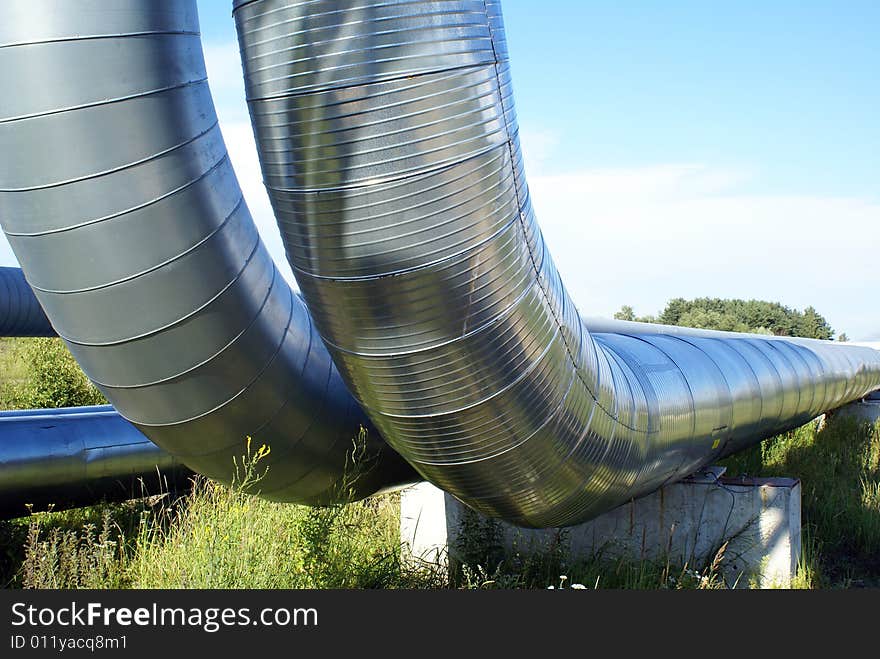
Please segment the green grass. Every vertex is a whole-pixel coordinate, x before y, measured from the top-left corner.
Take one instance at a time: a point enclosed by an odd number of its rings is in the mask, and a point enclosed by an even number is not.
[[[7,556],[2,577],[4,586],[16,588],[541,588],[553,587],[616,588],[713,588],[722,585],[712,569],[696,570],[663,563],[618,561],[606,562],[597,557],[569,565],[563,555],[553,551],[534,556],[515,556],[487,571],[477,558],[459,566],[452,580],[441,565],[414,565],[404,560],[399,538],[399,495],[389,494],[346,505],[318,508],[268,502],[199,477],[192,493],[175,501],[138,501],[64,512],[36,514],[29,518],[0,523],[0,530],[17,550]]]
[[[32,340],[0,337],[0,409],[11,409],[16,407],[15,400],[15,391],[25,384],[28,368],[26,361],[22,359],[22,350],[32,342]]]
[[[653,562],[602,561],[599,556],[569,564],[566,555],[552,548],[540,555],[507,557],[495,565],[484,551],[492,545],[482,542],[479,534],[470,535],[472,546],[458,548],[462,561],[452,575],[440,564],[419,564],[405,560],[399,534],[400,508],[399,494],[387,494],[352,503],[320,508],[268,502],[243,492],[259,484],[259,462],[269,449],[261,447],[253,452],[247,442],[231,488],[197,477],[192,492],[174,501],[165,496],[76,510],[44,513],[0,523],[0,536],[7,551],[0,566],[0,578],[4,587],[25,588],[541,588],[553,587],[628,588],[710,588],[722,585],[713,566],[700,570]]]
[[[259,453],[245,448],[239,465],[249,465],[230,488],[198,477],[191,493],[174,501],[166,497],[52,513],[0,523],[0,545],[6,548],[0,564],[1,583],[11,587],[122,588],[536,588],[559,587],[635,589],[725,588],[721,573],[722,553],[708,565],[681,566],[667,561],[605,560],[601,555],[573,559],[560,550],[561,541],[539,555],[501,554],[489,523],[469,530],[467,545],[456,547],[452,581],[439,565],[412,566],[403,560],[399,537],[399,497],[393,493],[346,505],[317,508],[269,502],[243,493],[258,473]],[[802,479],[804,554],[793,588],[880,586],[880,496],[880,425],[861,425],[845,419],[833,419],[820,432],[813,423],[770,440],[726,461],[729,474],[797,476]]]
[[[801,568],[801,584],[817,587],[880,586],[880,422],[872,425],[847,417],[833,417],[821,428],[814,422],[764,442],[722,462],[728,469],[727,475],[788,476],[800,478],[802,487],[802,519],[805,553]]]
[[[191,493],[174,501],[164,497],[55,513],[40,513],[27,518],[0,523],[0,536],[8,550],[0,577],[7,587],[42,588],[386,588],[443,586],[445,577],[441,570],[405,565],[400,549],[398,525],[399,495],[387,495],[345,505],[317,508],[269,502],[243,492],[258,482],[257,467],[265,449],[250,452],[249,442],[232,488],[198,477]]]
[[[244,445],[243,457],[229,469],[239,471],[231,488],[198,477],[191,493],[177,499],[166,496],[36,515],[0,523],[0,586],[34,588],[566,588],[668,589],[725,587],[720,575],[721,554],[707,565],[682,566],[666,561],[607,560],[600,556],[569,558],[557,543],[538,555],[501,554],[490,523],[470,531],[468,545],[457,547],[452,577],[438,565],[413,565],[403,560],[399,531],[399,495],[390,494],[346,505],[318,508],[269,502],[243,493],[250,485],[257,485],[262,447],[253,452]],[[728,475],[791,476],[802,480],[803,556],[793,588],[880,586],[880,428],[836,417],[819,430],[814,422],[726,459]],[[95,394],[83,383],[81,371],[70,369],[72,359],[58,340],[0,339],[0,403],[7,408],[29,402],[83,404]]]

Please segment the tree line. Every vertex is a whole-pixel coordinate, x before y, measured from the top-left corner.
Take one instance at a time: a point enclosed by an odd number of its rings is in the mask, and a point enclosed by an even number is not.
[[[757,300],[727,299],[703,297],[692,300],[676,298],[669,301],[663,311],[657,316],[636,316],[632,307],[624,304],[614,315],[614,319],[691,327],[696,328],[832,340],[835,333],[825,317],[818,313],[814,307],[808,306],[802,311],[778,303]],[[846,335],[841,333],[837,340],[847,341]]]

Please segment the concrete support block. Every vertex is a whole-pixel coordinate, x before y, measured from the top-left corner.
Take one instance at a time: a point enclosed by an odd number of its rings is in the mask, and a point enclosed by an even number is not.
[[[466,535],[491,526],[493,542],[500,542],[504,551],[523,555],[547,550],[559,544],[571,563],[598,554],[610,560],[619,558],[664,560],[698,569],[713,562],[722,546],[721,571],[728,585],[788,586],[796,570],[801,551],[800,481],[787,478],[751,479],[727,479],[722,476],[723,469],[713,468],[624,505],[589,522],[564,529],[525,529],[481,517],[449,495],[425,482],[403,491],[401,499],[401,538],[409,559],[430,562],[460,560],[460,548],[474,541]]]
[[[853,417],[866,422],[873,423],[880,419],[880,392],[875,392],[863,400],[851,403],[831,413],[833,416],[846,417]]]

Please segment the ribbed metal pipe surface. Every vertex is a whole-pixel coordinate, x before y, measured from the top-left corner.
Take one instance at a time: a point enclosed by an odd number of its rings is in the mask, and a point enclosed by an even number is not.
[[[0,337],[42,337],[55,336],[55,332],[20,269],[12,267],[0,267]]]
[[[233,458],[244,453],[246,435],[271,447],[266,477],[257,487],[269,499],[317,503],[334,497],[360,425],[371,427],[341,380],[302,303],[280,275],[257,233],[227,155],[208,87],[194,0],[3,0],[0,13],[0,223],[43,309],[82,367],[120,414],[156,443],[196,471],[227,482],[234,476]],[[412,470],[371,431],[362,462],[373,466],[355,485],[359,497],[413,477]]]
[[[185,487],[193,473],[168,453],[160,449],[108,405],[50,410],[0,411],[0,518],[26,515],[30,510],[59,509],[79,505],[91,505],[102,500],[117,500],[162,493]]]
[[[381,0],[239,0],[234,3],[248,98],[265,180],[293,269],[317,325],[344,379],[387,441],[429,480],[481,512],[527,526],[545,527],[577,523],[680,477],[733,450],[799,424],[880,386],[880,352],[822,342],[619,333],[590,334],[565,290],[536,223],[523,169],[501,10],[494,0]],[[585,259],[591,248],[588,223],[584,228]]]

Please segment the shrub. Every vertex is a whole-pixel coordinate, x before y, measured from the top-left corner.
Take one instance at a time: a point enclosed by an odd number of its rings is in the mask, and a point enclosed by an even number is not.
[[[77,529],[51,528],[43,535],[36,517],[29,524],[24,557],[20,574],[21,584],[24,588],[116,588],[122,586],[121,575],[120,547],[112,525],[110,513],[105,510],[102,515],[100,529],[90,522]]]
[[[432,587],[446,585],[441,570],[412,567],[403,562],[399,537],[399,496],[388,494],[348,504],[314,507],[271,502],[246,494],[259,484],[263,471],[258,463],[270,452],[266,445],[252,451],[249,438],[243,455],[236,462],[231,488],[198,476],[191,494],[174,501],[166,496],[157,506],[138,501],[114,507],[111,515],[88,514],[86,524],[58,525],[72,516],[72,512],[41,513],[28,518],[24,550],[13,584],[27,587],[108,588],[359,588]]]
[[[18,344],[15,357],[24,363],[24,374],[21,382],[7,383],[5,397],[9,406],[20,409],[55,408],[103,404],[107,402],[99,390],[87,378],[63,342],[56,338],[35,338]]]

